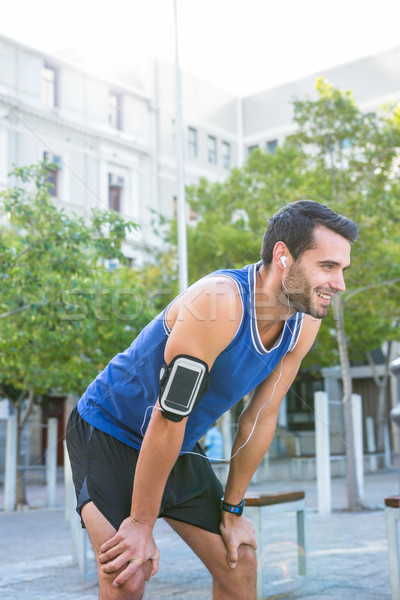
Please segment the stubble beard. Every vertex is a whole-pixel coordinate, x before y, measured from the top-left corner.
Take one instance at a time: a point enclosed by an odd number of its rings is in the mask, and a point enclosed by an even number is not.
[[[288,309],[294,309],[299,312],[305,313],[317,319],[321,319],[327,316],[329,311],[329,306],[323,307],[316,306],[313,302],[314,289],[311,286],[300,265],[293,263],[288,271],[287,275],[283,279],[281,288],[283,296],[287,299]]]

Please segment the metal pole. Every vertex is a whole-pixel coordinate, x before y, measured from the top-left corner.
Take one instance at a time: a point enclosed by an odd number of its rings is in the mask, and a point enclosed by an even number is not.
[[[177,160],[178,191],[177,206],[178,236],[179,281],[180,292],[183,292],[188,286],[187,242],[186,221],[185,185],[184,176],[184,148],[183,133],[182,110],[181,85],[181,76],[179,62],[178,29],[177,0],[174,0],[175,49],[176,94],[176,126]]]
[[[4,511],[13,511],[14,509],[16,493],[16,479],[17,457],[17,421],[15,416],[8,417],[7,425],[6,444],[5,467],[4,498]]]
[[[46,463],[46,473],[47,495],[47,507],[53,507],[56,505],[56,491],[57,469],[57,427],[58,423],[56,418],[48,418],[47,440]]]
[[[321,391],[314,393],[315,431],[316,453],[317,491],[318,512],[323,515],[330,514],[332,510],[331,487],[330,443],[329,414],[329,408],[328,393]]]
[[[356,467],[356,475],[359,498],[363,501],[364,497],[364,463],[363,440],[362,409],[362,397],[358,394],[351,394],[351,404],[353,427],[354,450]]]
[[[390,370],[393,375],[397,377],[397,392],[398,396],[397,399],[397,403],[392,409],[390,413],[391,420],[397,425],[400,431],[400,356],[390,363]],[[398,459],[399,467],[400,469],[400,452],[399,450]],[[399,496],[400,494],[400,477],[399,479]]]
[[[369,456],[369,466],[372,471],[376,471],[378,467],[377,461],[376,450],[375,436],[374,421],[372,417],[366,417],[366,423],[367,445]]]
[[[238,166],[241,167],[244,165],[245,160],[244,156],[243,135],[243,103],[242,98],[239,97],[236,102],[236,111],[237,129],[238,133],[237,137],[238,143]]]

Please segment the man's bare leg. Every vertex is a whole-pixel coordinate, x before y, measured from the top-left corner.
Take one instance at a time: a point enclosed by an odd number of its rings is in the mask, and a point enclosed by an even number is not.
[[[255,551],[251,546],[243,545],[239,546],[239,558],[236,568],[228,567],[226,547],[221,536],[189,524],[167,518],[165,519],[180,536],[192,549],[205,565],[213,577],[213,600],[256,600],[256,575],[257,565]]]
[[[96,558],[100,591],[99,600],[141,600],[144,592],[145,584],[151,572],[152,564],[150,560],[140,567],[137,572],[122,585],[117,588],[112,585],[120,570],[110,574],[103,573],[101,566],[98,560],[99,549],[102,544],[115,535],[116,530],[107,520],[91,501],[83,506],[81,512]]]

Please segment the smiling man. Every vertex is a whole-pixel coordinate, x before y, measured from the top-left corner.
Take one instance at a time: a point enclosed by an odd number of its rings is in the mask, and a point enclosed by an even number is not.
[[[198,555],[213,576],[213,600],[255,600],[256,569],[254,528],[243,514],[244,496],[252,476],[269,447],[275,431],[279,407],[316,337],[321,319],[327,315],[332,296],[345,290],[343,275],[350,263],[350,249],[358,234],[355,223],[316,202],[300,201],[286,206],[270,219],[263,240],[260,262],[237,270],[220,270],[200,280],[179,296],[141,332],[129,348],[115,357],[90,385],[71,414],[67,431],[67,440],[77,496],[77,509],[88,532],[98,561],[100,599],[141,600],[146,583],[158,569],[159,553],[153,537],[153,528],[157,517],[163,517]],[[230,458],[229,476],[224,492],[198,442],[213,422],[251,391],[251,400],[241,415]]]
[[[346,223],[340,215],[325,224],[321,217],[325,210],[329,214],[328,209],[322,205],[307,200],[290,205],[293,213],[294,209],[309,206],[308,215],[306,219],[299,212],[298,219],[292,225],[290,234],[285,220],[290,218],[290,209],[286,207],[277,213],[275,217],[270,220],[268,228],[264,236],[261,256],[263,260],[263,267],[267,269],[272,261],[274,249],[272,245],[274,240],[278,240],[276,250],[283,251],[285,257],[284,262],[287,269],[286,275],[282,280],[282,291],[292,312],[299,311],[319,319],[327,315],[331,299],[338,292],[345,290],[343,275],[350,263],[350,240],[345,237],[345,228],[340,235],[340,224]],[[313,211],[316,215],[314,219],[310,215]],[[354,236],[357,231],[354,225]],[[281,239],[287,239],[285,244]],[[320,212],[320,219],[316,216]]]

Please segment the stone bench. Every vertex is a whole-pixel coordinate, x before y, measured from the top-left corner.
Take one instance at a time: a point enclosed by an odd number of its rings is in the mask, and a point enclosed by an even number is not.
[[[315,455],[296,455],[287,459],[290,464],[290,475],[291,479],[301,480],[308,479],[316,479],[316,459]],[[385,452],[364,452],[363,456],[364,466],[364,472],[374,471],[385,466]],[[342,477],[346,476],[346,454],[330,454],[331,477]],[[279,468],[279,459],[274,466]]]
[[[257,599],[261,600],[269,595],[277,594],[279,590],[277,582],[264,582],[263,569],[263,529],[266,527],[268,518],[278,514],[293,512],[297,513],[296,514],[298,557],[298,574],[302,576],[306,575],[306,537],[305,514],[305,493],[301,491],[277,493],[259,492],[248,491],[245,497],[246,504],[245,511],[245,515],[252,521],[255,528],[257,547]],[[285,580],[284,584],[288,584]]]
[[[399,537],[397,531],[397,526],[400,519],[400,496],[395,496],[393,497],[385,498],[385,512],[387,528],[388,550],[392,600],[398,600],[400,597],[400,546]]]

